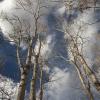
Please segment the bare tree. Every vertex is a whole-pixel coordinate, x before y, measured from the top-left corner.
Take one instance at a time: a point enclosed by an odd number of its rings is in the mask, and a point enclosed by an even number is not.
[[[18,8],[18,10],[22,10],[27,15],[28,13],[28,17],[31,18],[31,21],[29,21],[25,19],[20,17],[20,15],[16,15],[16,14],[11,17],[7,16],[6,14],[2,15],[4,20],[6,20],[11,25],[13,29],[13,33],[16,33],[14,34],[9,33],[10,42],[14,42],[16,45],[16,54],[18,65],[20,69],[21,74],[21,78],[18,91],[17,100],[24,100],[26,86],[26,82],[28,78],[28,74],[29,74],[31,68],[33,70],[32,77],[31,85],[30,90],[30,100],[36,100],[36,85],[37,75],[38,63],[40,52],[41,46],[41,42],[39,48],[38,53],[35,53],[35,47],[37,43],[38,42],[40,41],[39,38],[38,33],[42,33],[41,28],[42,30],[43,25],[41,23],[41,17],[45,16],[45,11],[42,10],[45,8],[46,8],[46,6],[44,2],[40,0],[32,1],[34,0],[18,0],[17,5],[18,5],[16,10],[16,12]],[[22,42],[25,42],[27,45],[27,54],[26,58],[23,58],[20,55],[20,46]],[[35,60],[33,62],[32,60],[33,56]],[[23,59],[23,61],[21,60]],[[24,61],[24,63],[22,62]]]
[[[77,71],[81,82],[83,86],[86,91],[88,96],[89,96],[90,100],[94,100],[93,94],[91,90],[91,83],[93,87],[93,84],[98,91],[100,90],[100,83],[94,72],[92,70],[86,61],[83,51],[84,47],[83,45],[85,44],[84,39],[83,37],[78,34],[80,33],[74,33],[74,36],[72,33],[70,26],[69,27],[67,26],[63,26],[65,27],[63,32],[64,32],[67,37],[65,38],[69,39],[70,43],[69,46],[69,50],[73,59],[71,61],[75,66],[75,67]],[[81,31],[80,27],[78,32]]]
[[[69,50],[73,59],[69,62],[72,62],[74,65],[76,69],[79,76],[81,82],[83,86],[86,91],[87,95],[88,95],[90,100],[94,100],[93,94],[91,90],[91,83],[93,87],[94,85],[97,90],[98,92],[100,89],[100,83],[97,77],[93,71],[88,64],[84,56],[84,55],[83,51],[84,47],[83,45],[85,44],[84,39],[83,37],[79,35],[79,32],[82,30],[80,30],[82,26],[80,26],[78,32],[76,33],[77,32],[72,32],[72,30],[71,25],[68,25],[68,24],[64,26],[64,30],[57,29],[57,30],[65,33],[65,39],[67,42],[68,40],[70,44],[69,45]],[[87,1],[89,0],[84,0],[74,1],[70,0],[68,1],[66,0],[63,2],[66,8],[67,13],[70,14],[72,10],[73,11],[75,9],[76,9],[82,12],[85,10],[92,8],[94,9],[99,8],[97,5],[98,2],[95,0]],[[75,2],[77,2],[76,4],[75,6]],[[65,61],[65,59],[63,56],[62,59],[63,57]],[[76,24],[75,26],[77,26]]]

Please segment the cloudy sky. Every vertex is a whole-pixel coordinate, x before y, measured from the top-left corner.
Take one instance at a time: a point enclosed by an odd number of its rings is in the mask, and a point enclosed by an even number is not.
[[[60,55],[64,57],[68,60],[70,60],[71,57],[69,51],[67,50],[66,49],[63,32],[58,31],[55,29],[58,22],[60,22],[60,26],[59,24],[60,29],[62,29],[64,24],[68,24],[67,19],[69,15],[68,14],[64,5],[59,3],[50,3],[52,4],[46,2],[46,4],[49,4],[50,6],[48,10],[44,9],[43,12],[46,12],[46,16],[43,16],[45,17],[41,19],[42,21],[40,22],[47,24],[49,30],[45,37],[46,41],[46,42],[42,50],[43,56],[44,54],[46,58],[49,59],[49,66],[48,72],[50,72],[50,76],[55,76],[51,79],[53,80],[57,80],[53,82],[45,85],[47,89],[45,93],[44,100],[88,100],[88,99],[86,95],[81,88],[81,85],[77,74],[75,69],[72,64],[63,60],[62,58],[58,58]],[[32,26],[33,25],[32,21],[34,21],[30,15],[25,11],[22,9],[14,9],[18,6],[16,6],[16,1],[18,0],[5,0],[1,2],[0,3],[0,12],[6,13],[9,18],[10,18],[14,15],[18,16],[27,23],[28,23]],[[97,24],[92,24],[94,25],[88,26],[83,27],[83,31],[81,36],[88,38],[88,43],[86,43],[84,51],[84,54],[88,55],[86,57],[87,60],[89,65],[92,65],[94,57],[93,53],[91,50],[91,46],[92,46],[96,43],[95,36],[97,35],[96,32],[98,31]],[[78,25],[85,23],[94,23],[92,22],[96,20],[96,14],[92,11],[87,11],[87,12],[80,14],[82,13],[77,13],[77,18],[76,16],[74,20],[74,14],[76,13],[72,13],[73,20],[75,21],[73,25],[72,26],[72,30],[74,30],[73,35],[77,31],[79,27]],[[7,58],[8,65],[10,61],[10,65],[4,69],[4,73],[5,72],[9,73],[7,74],[4,75],[6,76],[13,79],[8,82],[12,82],[14,80],[14,77],[10,77],[9,72],[11,74],[12,69],[8,71],[10,72],[5,71],[8,69],[9,66],[9,69],[13,67],[10,66],[16,65],[16,63],[12,63],[12,58],[9,59],[8,54],[9,56],[9,47],[14,53],[14,48],[12,44],[8,43],[4,43],[4,45],[2,45],[2,50],[4,54]],[[2,16],[0,19],[0,26],[3,33],[5,37],[7,37],[9,40],[9,33],[12,34],[13,34],[13,29],[11,25],[5,20],[2,20]],[[36,10],[35,9],[35,4],[36,6],[35,0],[32,0],[34,6],[32,9]],[[98,97],[94,100],[99,100],[99,96],[95,95]],[[4,50],[6,47],[8,51],[4,51]],[[31,33],[34,29],[33,26],[31,31]],[[19,70],[16,68],[13,71]],[[62,19],[62,23],[61,21],[60,19]],[[12,83],[10,84],[14,84],[16,83]],[[67,44],[66,44],[67,46],[69,45]],[[67,17],[64,16],[66,15]],[[22,47],[23,49],[23,44]],[[77,27],[76,25],[77,23]]]

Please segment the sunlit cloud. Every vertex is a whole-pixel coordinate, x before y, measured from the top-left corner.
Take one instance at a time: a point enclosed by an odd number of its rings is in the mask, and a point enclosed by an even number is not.
[[[15,5],[15,0],[2,0],[4,1],[0,2],[0,11],[9,12]]]

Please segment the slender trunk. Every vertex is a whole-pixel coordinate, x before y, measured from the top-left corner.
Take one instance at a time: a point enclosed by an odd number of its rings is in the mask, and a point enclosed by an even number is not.
[[[43,67],[42,69],[43,65],[41,63],[40,74],[40,100],[43,100]]]
[[[32,75],[33,73],[32,77],[30,89],[30,96],[29,100],[36,100],[36,85],[37,77],[37,73],[38,61],[38,57],[36,55],[34,65],[33,71]]]
[[[72,41],[74,46],[72,52],[74,55],[73,54],[74,58],[76,56],[78,60],[79,60],[82,65],[84,69],[84,73],[85,71],[86,73],[90,79],[91,81],[94,85],[97,90],[100,91],[100,83],[95,74],[90,68],[85,60],[83,55],[81,55],[81,52],[80,54],[79,49],[77,43],[76,44],[72,38]]]
[[[93,83],[97,90],[100,91],[100,83],[95,74],[90,68],[87,64],[85,60],[81,55],[80,58],[82,60],[80,60],[83,65],[85,71],[88,76]]]
[[[17,100],[24,100],[25,92],[26,83],[27,79],[30,66],[26,65],[25,67],[24,65],[23,71],[21,73],[21,78],[18,91]]]
[[[74,61],[73,62],[75,66],[78,73],[78,75],[83,87],[85,90],[89,98],[89,100],[94,100],[94,99],[93,95],[91,91],[90,84],[88,83],[87,85],[85,81],[89,81],[84,79],[84,75],[82,74],[81,69],[79,62],[81,62],[81,61],[78,56],[80,55],[76,55],[79,53],[74,53],[76,52],[72,51],[72,54],[74,58]],[[83,64],[82,62],[81,64]],[[74,49],[73,48],[73,50],[74,50]],[[77,49],[77,51],[78,51],[78,50]]]
[[[26,82],[27,82],[28,74],[29,74],[30,66],[31,65],[31,58],[32,58],[32,43],[33,43],[33,39],[30,38],[30,42],[29,43],[28,53],[27,54],[26,62],[24,63],[24,65],[22,65],[20,60],[20,54],[19,54],[19,45],[17,46],[17,60],[18,60],[18,63],[20,68],[20,72],[21,72],[21,80],[20,80],[20,84],[19,83],[18,94],[17,94],[17,100],[24,100],[24,97],[25,97]],[[20,44],[20,43],[19,44]]]
[[[94,98],[90,88],[90,84],[88,84],[88,87],[86,84],[83,76],[79,67],[76,62],[73,63],[75,64],[78,74],[79,78],[82,84],[82,85],[84,88],[89,98],[89,100],[94,100]]]
[[[32,76],[31,84],[30,89],[30,96],[29,100],[36,100],[36,84],[38,71],[39,63],[39,59],[41,48],[41,41],[39,39],[40,44],[39,47],[38,52],[35,56],[34,65]],[[36,39],[37,41],[37,38]]]

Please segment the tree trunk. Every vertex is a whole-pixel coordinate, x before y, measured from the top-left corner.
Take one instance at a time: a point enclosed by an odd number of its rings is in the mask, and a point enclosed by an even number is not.
[[[33,71],[32,75],[33,73],[32,77],[30,89],[30,96],[29,100],[36,100],[36,85],[37,77],[37,73],[38,61],[38,56],[35,56],[35,59]]]
[[[25,92],[26,83],[28,76],[28,74],[30,66],[29,65],[25,65],[27,66],[24,66],[23,71],[21,73],[21,78],[18,91],[17,100],[24,100]]]
[[[43,66],[41,62],[41,64],[40,68],[41,66],[40,71],[40,100],[43,100]]]
[[[89,98],[89,100],[94,100],[94,99],[91,89],[90,84],[88,80],[85,80],[85,77],[82,73],[80,64],[83,65],[84,63],[80,61],[84,61],[78,57],[80,56],[76,54],[79,54],[78,49],[77,50],[78,53],[74,52],[73,53],[74,49],[73,49],[72,54],[74,58],[74,61],[72,61],[75,66],[78,73],[79,78],[82,84],[82,85],[84,88]],[[85,82],[88,81],[88,84]],[[76,48],[75,47],[75,49],[76,49]]]
[[[100,90],[100,83],[96,76],[94,72],[90,69],[85,60],[81,55],[80,58],[82,60],[80,60],[83,65],[84,69],[86,72],[86,73],[94,85],[99,92]]]
[[[94,99],[93,95],[91,91],[90,84],[86,85],[84,78],[78,65],[74,60],[74,63],[76,67],[76,69],[78,73],[78,75],[82,85],[86,92],[89,98],[89,100],[94,100]]]

